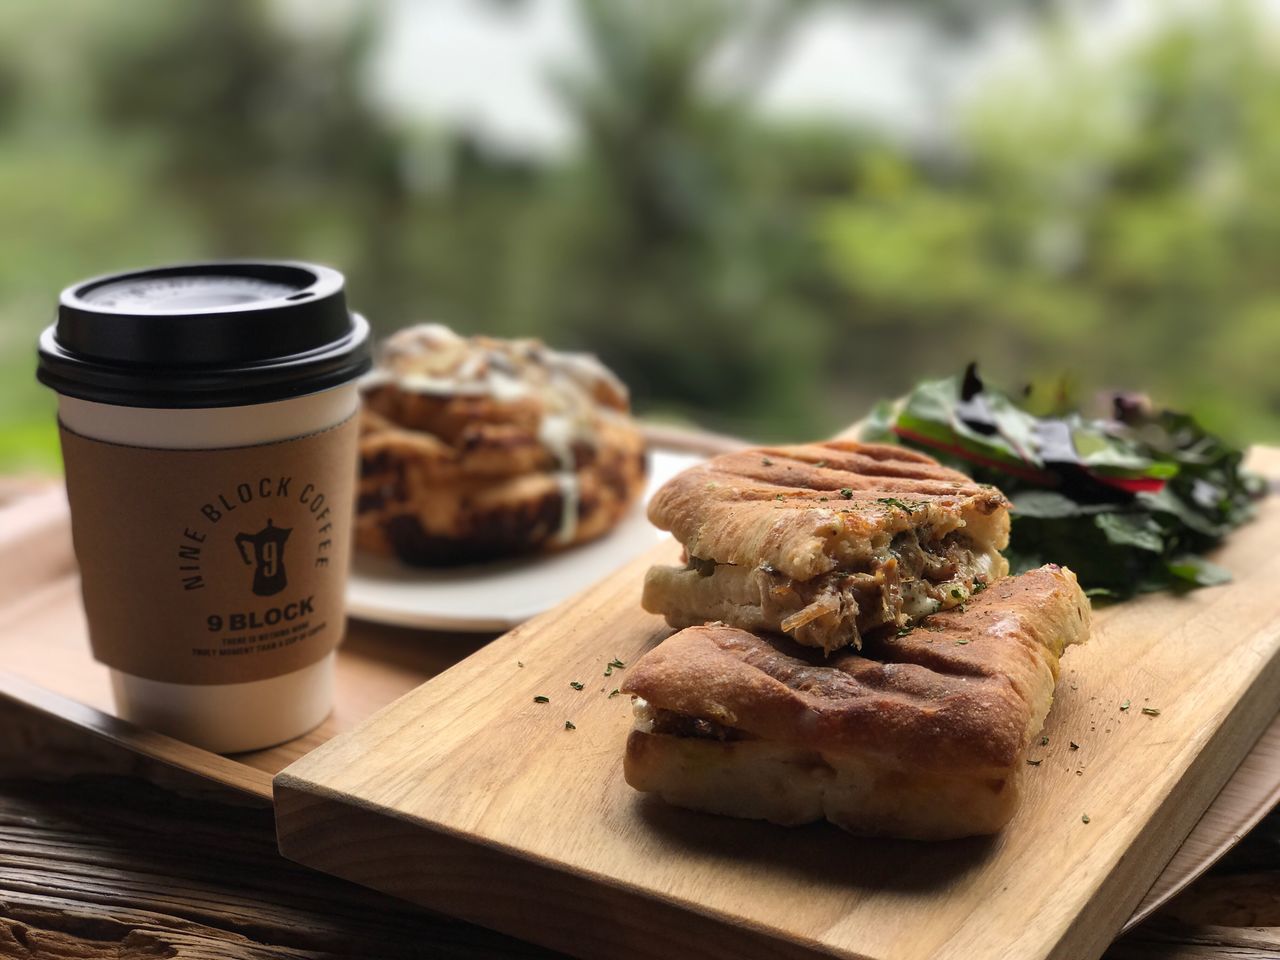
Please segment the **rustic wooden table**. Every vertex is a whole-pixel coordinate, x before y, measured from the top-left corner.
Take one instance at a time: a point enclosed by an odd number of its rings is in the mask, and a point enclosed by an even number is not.
[[[384,957],[549,957],[557,954],[467,924],[434,915],[285,861],[276,851],[271,810],[177,770],[141,768],[138,757],[71,726],[50,728],[48,719],[9,704],[0,704],[0,956],[19,958],[241,958],[245,960]],[[1225,860],[1145,923],[1118,941],[1107,953],[1108,960],[1204,960],[1227,957],[1252,960],[1280,959],[1280,810],[1257,827]],[[67,778],[58,771],[94,771]]]
[[[88,732],[0,698],[0,958],[243,958],[247,960],[366,957],[548,957],[556,954],[471,925],[438,916],[285,861],[277,854],[271,808],[190,774],[143,759]],[[1112,946],[1107,960],[1280,959],[1280,811],[1260,824],[1229,856],[1172,902]],[[22,489],[19,482],[0,480],[0,501]]]

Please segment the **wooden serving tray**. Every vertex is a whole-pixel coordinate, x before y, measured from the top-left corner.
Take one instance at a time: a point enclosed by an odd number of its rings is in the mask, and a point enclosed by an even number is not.
[[[1092,643],[1068,652],[1044,747],[1034,746],[1021,810],[999,837],[935,844],[856,839],[825,825],[790,830],[671,809],[626,787],[621,774],[621,749],[631,722],[629,698],[608,695],[620,680],[609,661],[632,662],[671,631],[636,603],[648,564],[675,561],[679,548],[671,541],[575,599],[500,638],[347,734],[337,736],[275,777],[277,832],[284,855],[362,884],[582,957],[735,957],[745,955],[863,958],[1088,958],[1100,955],[1275,713],[1280,691],[1280,504],[1272,498],[1217,558],[1237,576],[1233,584],[1180,596],[1152,595],[1098,611]],[[1280,462],[1270,451],[1260,459],[1274,473]]]
[[[44,484],[5,498],[0,488],[0,616],[5,626],[0,632],[0,697],[98,734],[141,755],[165,762],[247,795],[271,801],[272,775],[340,732],[348,731],[379,709],[479,649],[492,635],[425,633],[353,621],[338,656],[334,712],[320,727],[297,739],[266,750],[222,756],[114,718],[108,669],[91,658],[71,540],[67,500],[60,485]]]
[[[285,852],[388,891],[585,955],[648,955],[676,937],[676,956],[695,955],[688,934],[705,925],[704,950],[774,937],[759,923],[744,921],[725,933],[720,918],[747,915],[763,875],[810,893],[848,882],[844,895],[874,890],[888,903],[923,896],[930,885],[904,866],[918,844],[868,844],[820,826],[792,831],[674,811],[640,801],[622,784],[617,764],[628,720],[625,697],[608,698],[601,663],[615,655],[625,660],[667,631],[634,608],[642,562],[570,605],[564,623],[551,613],[481,651],[486,637],[432,633],[354,623],[338,660],[337,709],[319,731],[271,750],[225,758],[114,719],[105,669],[89,657],[62,491],[33,484],[28,489],[0,489],[0,605],[7,626],[0,634],[0,698],[50,734],[71,727],[127,748],[146,776],[170,766],[240,792],[248,800],[270,802],[272,775],[300,756],[309,758],[282,778],[280,813]],[[1212,863],[1280,799],[1280,718],[1259,742],[1125,925],[1146,916]],[[1178,756],[1214,745],[1216,761],[1179,776],[1168,802],[1157,850],[1143,844],[1142,869],[1124,874],[1131,882],[1094,939],[1103,944],[1132,904],[1246,747],[1258,713],[1223,708]],[[314,757],[326,771],[337,757],[388,734],[389,724],[410,723],[391,740],[426,744],[419,748],[393,747],[388,756],[407,757],[382,784],[398,796],[385,809],[353,792],[339,796],[308,777],[311,751],[337,735],[336,751]],[[946,880],[934,903],[947,916],[1022,826],[1022,816],[999,841],[932,847],[930,875]],[[1077,650],[1068,657],[1049,733],[1093,716],[1099,746],[1143,728],[1090,702]],[[704,863],[704,877],[738,884],[702,905],[679,901],[680,876],[692,861]],[[433,774],[465,760],[464,731],[494,732],[472,749],[497,751],[500,762],[487,770],[464,762],[452,787]],[[653,849],[669,858],[656,872],[671,888],[643,890],[644,872],[626,878],[636,852]],[[1136,813],[1124,797],[1124,817],[1091,816],[1113,850]],[[1113,751],[1090,757],[1090,741],[1082,741],[1077,790],[1100,779],[1099,763]],[[471,795],[475,828],[455,832],[443,822],[441,796],[457,813]],[[536,835],[543,825],[571,824],[548,857],[537,853]],[[1270,504],[1265,519],[1240,535],[1225,559],[1256,557],[1242,545],[1276,520]],[[1242,583],[1188,597],[1187,616],[1222,607],[1215,596]],[[370,715],[478,650],[474,657],[366,724]],[[565,731],[558,713],[574,695],[583,698],[576,731]],[[84,754],[47,749],[48,762],[62,767],[94,762]],[[533,712],[523,693],[537,685],[553,698],[546,712]],[[1264,648],[1252,668],[1257,689],[1275,672]],[[1032,870],[1039,878],[1066,877],[1057,854]],[[1141,655],[1125,669],[1140,681],[1128,693],[1152,683]],[[470,884],[496,903],[479,911],[462,893]],[[647,942],[634,931],[667,918],[666,934]],[[1280,474],[1280,452],[1265,451],[1254,466]],[[321,842],[325,822],[350,831],[341,843]],[[1055,769],[1056,736],[1038,773]],[[522,794],[551,773],[545,796]],[[422,722],[438,723],[439,738],[413,731]],[[572,863],[594,857],[600,871],[583,873]],[[563,804],[576,814],[546,820],[547,810]],[[1114,632],[1109,622],[1090,651],[1097,653]],[[587,783],[594,783],[598,805],[582,804]],[[1165,721],[1175,697],[1159,694],[1166,712],[1151,722]],[[443,703],[472,704],[455,719]],[[1030,904],[1012,915],[1034,924]],[[578,695],[566,681],[580,678],[587,687]],[[1028,799],[1043,807],[1045,794],[1037,788]],[[487,823],[511,823],[486,837]],[[1049,845],[1070,847],[1066,831]],[[807,865],[797,851],[818,851]],[[561,676],[581,667],[583,677]]]

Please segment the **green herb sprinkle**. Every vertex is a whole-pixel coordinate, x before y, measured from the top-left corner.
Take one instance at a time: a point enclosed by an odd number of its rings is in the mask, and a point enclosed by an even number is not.
[[[912,513],[914,509],[898,498],[893,497],[887,498],[877,498],[876,502],[901,509],[908,514]]]

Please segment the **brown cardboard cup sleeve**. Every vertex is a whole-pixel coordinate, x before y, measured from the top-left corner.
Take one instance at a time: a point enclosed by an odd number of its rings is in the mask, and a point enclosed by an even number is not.
[[[221,449],[158,449],[114,444],[79,435],[62,426],[61,435],[75,549],[81,571],[84,604],[95,658],[113,668],[152,680],[188,684],[227,684],[278,677],[319,661],[339,644],[345,628],[344,592],[349,563],[355,472],[356,421],[353,417],[330,429],[274,443]]]

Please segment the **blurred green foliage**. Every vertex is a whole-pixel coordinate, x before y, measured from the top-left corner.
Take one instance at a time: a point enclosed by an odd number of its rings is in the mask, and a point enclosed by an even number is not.
[[[889,316],[907,341],[927,340],[939,330],[972,330],[971,354],[994,357],[1005,382],[1015,382],[1025,368],[1072,370],[1087,384],[1129,385],[1194,408],[1216,426],[1244,440],[1280,434],[1280,383],[1273,371],[1280,354],[1280,281],[1271,254],[1280,239],[1280,66],[1273,29],[1229,3],[1216,16],[1171,25],[1128,58],[1099,64],[1060,48],[1034,77],[1013,77],[988,93],[965,119],[954,165],[940,177],[898,153],[864,156],[866,190],[828,211],[823,228],[831,267],[871,316]],[[992,335],[1009,341],[1002,347],[990,344]]]
[[[0,469],[50,465],[56,456],[51,397],[32,381],[33,341],[65,283],[108,270],[201,256],[287,256],[328,261],[348,273],[352,300],[382,332],[428,317],[471,331],[526,335],[597,352],[631,384],[638,409],[760,437],[814,437],[855,419],[873,399],[980,358],[991,380],[1009,385],[1067,370],[1083,389],[1127,385],[1195,410],[1212,426],[1242,440],[1280,437],[1280,275],[1268,261],[1280,238],[1280,71],[1274,27],[1242,2],[1171,22],[1132,50],[1099,60],[1045,15],[1040,61],[998,79],[927,148],[903,144],[886,132],[763,117],[757,105],[762,77],[811,3],[581,1],[579,6],[594,69],[551,78],[579,133],[572,155],[543,163],[496,155],[463,131],[394,121],[371,106],[364,82],[383,22],[375,4],[338,29],[295,32],[269,3],[63,0],[56,12],[40,0],[11,0],[0,9]],[[967,30],[1006,4],[914,5],[940,31]],[[743,69],[709,73],[723,50],[737,50]]]

